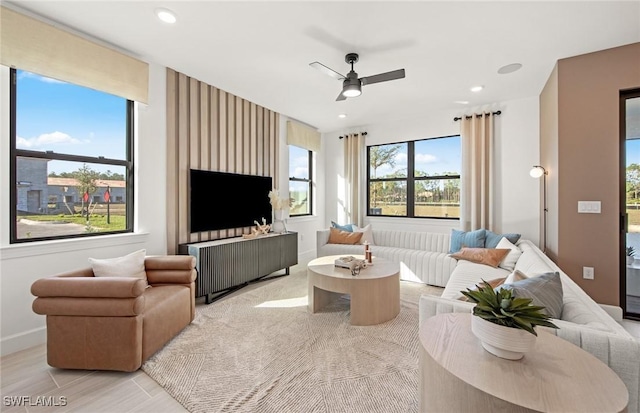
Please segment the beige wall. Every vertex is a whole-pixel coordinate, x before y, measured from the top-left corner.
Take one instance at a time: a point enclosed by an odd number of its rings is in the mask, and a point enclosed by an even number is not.
[[[279,114],[178,72],[167,68],[167,249],[169,253],[177,253],[178,244],[236,236],[249,232],[249,228],[193,233],[189,232],[188,176],[190,168],[266,176],[271,176],[275,186],[278,181]],[[235,195],[215,192],[211,194],[214,212],[224,213],[224,208],[231,206],[224,199],[232,199]]]
[[[557,224],[550,218],[549,227],[548,252],[562,269],[596,301],[600,303],[619,305],[619,259],[620,255],[619,232],[619,179],[620,169],[619,148],[619,91],[640,86],[640,42],[625,46],[560,60],[541,96],[541,161],[543,166],[549,165],[550,173],[549,199],[550,217],[557,214]],[[602,201],[602,214],[577,214],[578,201]],[[583,266],[595,267],[595,280],[582,279]]]

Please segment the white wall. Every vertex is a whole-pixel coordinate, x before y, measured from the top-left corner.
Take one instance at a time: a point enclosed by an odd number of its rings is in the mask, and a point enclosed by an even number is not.
[[[495,177],[494,188],[495,226],[493,230],[497,232],[516,232],[538,244],[539,236],[539,188],[540,182],[531,178],[528,173],[531,166],[539,164],[539,105],[537,96],[529,98],[504,102],[491,108],[491,110],[501,110],[503,114],[495,118]],[[342,196],[341,181],[343,174],[343,142],[337,137],[352,132],[368,132],[365,141],[367,146],[379,144],[453,135],[459,134],[460,123],[452,121],[455,116],[461,116],[462,112],[443,111],[439,112],[427,112],[424,116],[367,125],[323,134],[323,151],[325,158],[325,183],[327,190],[325,194],[326,212],[324,227],[328,227],[331,220],[345,224],[345,216],[341,200]],[[388,230],[424,231],[446,233],[459,226],[459,221],[378,217],[365,217],[364,222],[377,229]],[[473,113],[473,109],[464,113]]]
[[[30,286],[35,280],[58,273],[87,266],[88,257],[104,258],[122,255],[145,247],[148,255],[166,254],[166,71],[164,67],[150,64],[149,105],[139,105],[137,113],[137,145],[135,153],[136,183],[134,200],[135,204],[135,233],[95,238],[26,243],[9,245],[9,211],[11,207],[9,197],[9,168],[7,160],[9,156],[9,112],[8,101],[9,69],[1,66],[0,75],[1,94],[0,115],[2,129],[0,133],[0,155],[2,159],[0,170],[0,190],[3,195],[0,202],[0,354],[4,355],[45,342],[45,317],[33,313],[31,305],[34,298],[30,293]]]
[[[320,153],[314,153],[314,161],[312,178],[314,186],[313,189],[314,193],[312,211],[312,216],[298,217],[290,217],[285,220],[287,229],[298,233],[298,247],[299,263],[305,263],[314,258],[316,254],[316,231],[324,227],[325,205],[324,199],[325,187],[325,183],[323,179],[317,179],[324,177],[324,165],[326,156],[324,154],[325,145],[324,142]],[[280,190],[280,195],[284,196],[288,190],[289,184],[289,157],[288,146],[286,140],[286,133],[288,117],[280,115],[279,175],[278,182]]]

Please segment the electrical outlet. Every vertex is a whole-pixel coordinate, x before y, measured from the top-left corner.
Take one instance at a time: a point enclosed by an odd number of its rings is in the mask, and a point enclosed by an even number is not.
[[[298,234],[300,235],[300,241],[303,241],[304,239],[304,237],[302,233]]]
[[[594,268],[592,267],[583,267],[583,279],[588,279],[593,280],[594,278]]]

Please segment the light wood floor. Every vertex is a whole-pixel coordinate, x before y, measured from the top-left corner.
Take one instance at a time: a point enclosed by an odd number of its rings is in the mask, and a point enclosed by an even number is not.
[[[140,370],[132,373],[62,370],[49,367],[46,362],[46,348],[44,344],[0,358],[0,393],[1,397],[0,412],[91,412],[135,413],[142,412],[156,413],[163,412],[188,412],[152,379]],[[640,322],[624,320],[622,325],[633,335],[640,340]],[[46,401],[62,404],[62,397],[66,398],[66,406],[55,406],[45,407],[35,405],[42,401],[36,397],[45,398]],[[253,284],[222,299],[222,300],[265,284]],[[31,400],[23,400],[20,406],[14,405],[20,396],[30,396]]]

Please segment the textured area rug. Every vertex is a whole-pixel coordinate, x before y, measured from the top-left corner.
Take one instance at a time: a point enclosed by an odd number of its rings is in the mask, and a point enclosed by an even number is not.
[[[397,412],[418,412],[418,302],[421,294],[439,294],[441,289],[410,282],[401,282],[401,312],[394,320],[375,326],[350,326],[348,296],[341,297],[319,313],[310,314],[307,309],[307,280],[305,268],[234,297],[208,305],[197,306],[195,321],[145,363],[141,368],[190,412]]]

